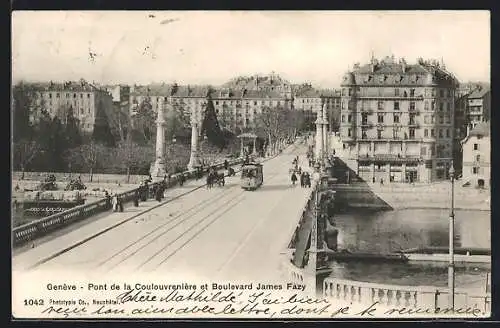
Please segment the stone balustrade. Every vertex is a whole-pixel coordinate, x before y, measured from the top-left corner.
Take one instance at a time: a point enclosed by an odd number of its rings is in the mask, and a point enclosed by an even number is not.
[[[111,209],[111,204],[107,199],[102,199],[97,201],[72,208],[17,227],[13,229],[12,233],[13,243],[14,247],[18,246],[47,234],[55,230],[60,229],[78,221]],[[182,173],[188,179],[192,179],[196,177],[196,170],[192,170],[172,175],[171,179],[167,183],[167,188],[171,188],[177,184]],[[118,194],[124,203],[132,201],[137,188]],[[242,163],[242,159],[237,159],[229,162],[230,166]],[[225,164],[221,163],[214,166],[217,170],[223,168]],[[156,185],[161,182],[155,182],[150,185],[150,193]],[[205,174],[208,170],[207,166],[203,171]]]
[[[421,308],[419,309],[429,308],[433,310],[448,308],[448,290],[444,288],[433,287],[429,286],[407,286],[380,284],[338,279],[329,277],[323,281],[323,296],[333,301],[343,301],[348,303],[369,304],[376,302],[382,307],[388,308]],[[477,308],[484,313],[489,313],[491,309],[491,294],[487,294],[477,295],[473,292],[465,290],[455,289],[455,309]]]

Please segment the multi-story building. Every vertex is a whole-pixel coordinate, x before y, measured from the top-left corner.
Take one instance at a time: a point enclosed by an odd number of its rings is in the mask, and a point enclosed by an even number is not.
[[[221,127],[236,132],[253,128],[257,114],[261,112],[264,107],[292,108],[292,99],[289,83],[272,74],[268,76],[239,77],[227,83],[221,88],[212,89],[211,96],[216,113]],[[173,107],[187,115],[191,118],[191,113],[201,129],[209,86],[175,86],[163,84],[158,86],[152,85],[143,87],[136,86],[132,88],[130,95],[131,113],[135,112],[146,101],[150,103],[152,111],[156,113],[158,109],[164,107],[169,98]]]
[[[106,90],[98,87],[83,80],[78,81],[80,82],[51,83],[36,84],[37,94],[37,103],[48,112],[51,117],[58,117],[63,120],[67,117],[67,113],[72,110],[73,114],[79,121],[80,127],[83,132],[92,132],[96,121],[98,110],[102,109],[105,113],[112,112],[113,108],[112,97]],[[35,116],[40,113],[34,113]]]
[[[462,162],[463,156],[461,142],[467,135],[467,129],[468,125],[467,118],[467,114],[468,94],[463,94],[461,95],[457,95],[455,102],[454,123],[454,132],[453,147],[452,149],[453,153],[454,167],[458,174],[461,174],[462,170]]]
[[[353,71],[346,74],[341,85],[342,91],[340,134],[349,166],[357,172],[360,177],[368,181],[393,181],[426,182],[447,178],[452,156],[452,149],[454,114],[454,98],[458,82],[455,77],[436,61],[429,62],[419,59],[417,64],[410,65],[403,59],[396,62],[393,56],[380,61],[372,59],[370,63],[363,66],[355,65]]]
[[[312,123],[312,127],[314,128],[314,122],[317,118],[317,114],[321,109],[324,104],[327,113],[327,117],[329,122],[329,130],[333,131],[338,129],[338,125],[340,118],[340,109],[341,97],[340,90],[332,90],[328,89],[324,90],[320,90],[314,89],[310,84],[308,88],[303,85],[302,88],[298,89],[294,95],[293,104],[295,110],[302,110],[306,115],[305,120]]]
[[[467,114],[467,120],[470,125],[474,127],[481,122],[487,122],[490,120],[491,112],[491,92],[489,88],[479,86],[468,95]]]
[[[463,151],[463,167],[462,178],[463,184],[469,184],[475,187],[490,187],[491,161],[491,157],[490,153],[491,149],[490,130],[490,122],[480,122],[473,128],[469,132],[466,138],[462,141]]]

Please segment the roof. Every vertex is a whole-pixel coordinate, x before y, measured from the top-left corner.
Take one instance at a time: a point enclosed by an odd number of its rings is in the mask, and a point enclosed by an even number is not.
[[[77,82],[75,81],[70,81],[62,83],[46,82],[27,83],[32,87],[38,90],[43,91],[65,91],[82,92],[105,91],[105,89],[102,89],[83,80]]]
[[[476,98],[483,98],[489,91],[490,93],[490,88],[479,87],[473,91],[468,96],[469,99]]]
[[[478,124],[471,130],[470,129],[469,136],[489,136],[490,134],[490,123],[488,122],[482,122]]]
[[[458,84],[458,80],[450,73],[435,63],[420,61],[416,64],[408,64],[402,60],[396,62],[392,59],[387,59],[379,62],[375,60],[371,63],[362,66],[356,65],[353,71],[347,73],[344,77],[344,85],[356,84],[359,85],[399,85],[417,85],[440,84]]]

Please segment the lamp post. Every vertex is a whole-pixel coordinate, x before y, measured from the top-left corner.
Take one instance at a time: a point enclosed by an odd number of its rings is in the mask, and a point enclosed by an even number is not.
[[[451,179],[451,199],[449,219],[449,254],[448,277],[449,299],[449,308],[454,309],[455,284],[454,263],[454,220],[455,222],[454,213],[454,176],[455,172],[454,168],[453,161],[451,161],[451,166],[449,172]]]

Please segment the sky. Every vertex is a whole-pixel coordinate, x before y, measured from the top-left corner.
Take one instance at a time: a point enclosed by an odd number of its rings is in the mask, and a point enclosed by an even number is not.
[[[356,63],[367,64],[372,52],[377,59],[392,55],[405,58],[408,63],[414,63],[419,56],[425,59],[443,59],[447,68],[461,81],[490,81],[490,15],[488,11],[358,11],[354,12],[342,11],[169,11],[150,12],[146,11],[17,11],[12,15],[12,80],[60,81],[84,79],[104,84],[127,83],[145,84],[155,82],[187,84],[221,84],[236,76],[245,75],[276,73],[294,83],[310,82],[315,86],[336,87],[340,85],[342,75]]]

